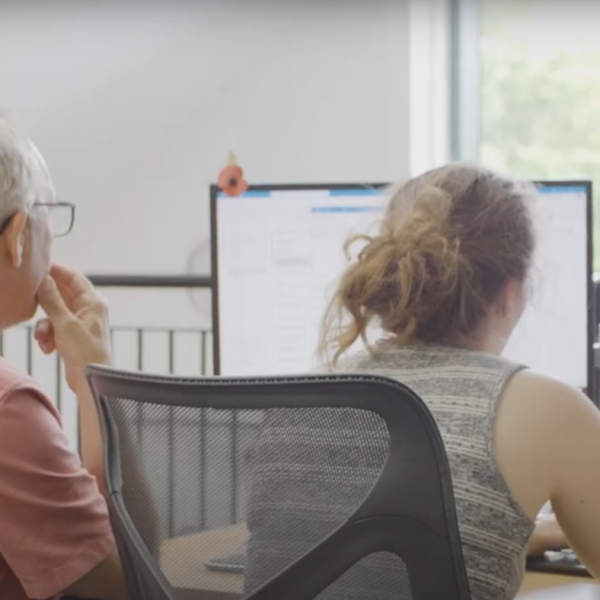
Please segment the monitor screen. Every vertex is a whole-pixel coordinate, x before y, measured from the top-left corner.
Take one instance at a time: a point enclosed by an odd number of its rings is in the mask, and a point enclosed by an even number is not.
[[[540,199],[536,217],[539,221],[538,251],[532,275],[531,300],[505,351],[507,357],[528,366],[542,374],[558,378],[581,389],[589,390],[592,380],[593,360],[591,216],[591,184],[584,182],[537,182]]]
[[[240,197],[228,197],[213,187],[211,191],[213,270],[213,309],[215,349],[215,372],[222,375],[245,376],[303,373],[317,365],[317,349],[322,318],[340,275],[347,264],[343,243],[353,234],[375,232],[386,206],[387,192],[384,185],[351,185],[291,186],[254,186]],[[542,241],[533,279],[533,297],[505,352],[507,357],[525,364],[539,372],[560,378],[580,388],[589,388],[591,368],[591,257],[589,236],[591,211],[589,183],[560,183],[538,182],[541,200]]]

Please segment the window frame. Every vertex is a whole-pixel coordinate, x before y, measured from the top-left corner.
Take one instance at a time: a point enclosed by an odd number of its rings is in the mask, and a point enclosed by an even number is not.
[[[451,90],[452,86],[451,51],[451,8],[452,0],[409,0],[409,38],[408,42],[409,70],[408,92],[409,96],[409,172],[412,177],[432,168],[448,163],[451,159]]]
[[[481,138],[481,54],[480,47],[481,25],[481,8],[479,0],[450,0],[450,113],[450,153],[452,160],[478,161]]]

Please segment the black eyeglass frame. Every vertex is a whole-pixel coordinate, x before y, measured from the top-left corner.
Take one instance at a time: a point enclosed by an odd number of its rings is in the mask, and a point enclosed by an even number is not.
[[[58,202],[46,203],[36,202],[31,205],[31,208],[38,207],[47,207],[50,211],[54,207],[70,208],[70,217],[69,226],[66,232],[58,234],[59,235],[53,233],[53,237],[63,237],[69,234],[73,229],[75,218],[75,211],[76,205],[69,202]],[[15,214],[15,213],[6,218],[0,225],[0,236],[3,235]]]

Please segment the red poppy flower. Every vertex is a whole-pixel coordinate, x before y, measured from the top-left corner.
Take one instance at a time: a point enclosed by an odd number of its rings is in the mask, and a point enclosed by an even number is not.
[[[220,172],[217,182],[219,189],[229,196],[238,196],[244,193],[248,188],[248,184],[244,178],[244,174],[242,168],[237,164],[237,160],[234,154],[230,152],[228,164]]]

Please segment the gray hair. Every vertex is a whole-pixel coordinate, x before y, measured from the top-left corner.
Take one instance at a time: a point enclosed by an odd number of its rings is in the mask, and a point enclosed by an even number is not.
[[[45,163],[41,155],[33,143],[15,129],[4,119],[0,115],[0,220],[8,217],[20,210],[28,210],[36,200],[41,188],[50,185],[50,181]]]

